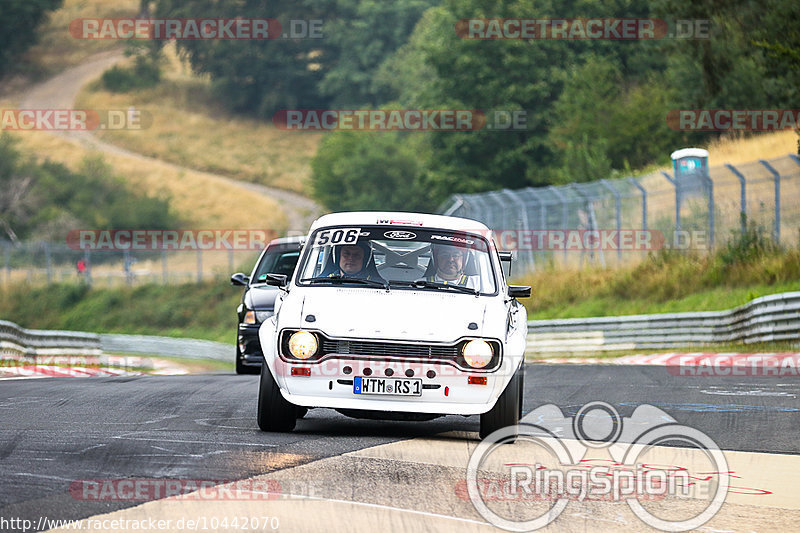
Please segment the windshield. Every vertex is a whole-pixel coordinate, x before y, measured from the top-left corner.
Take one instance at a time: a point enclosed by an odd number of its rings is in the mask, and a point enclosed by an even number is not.
[[[267,273],[284,274],[291,278],[299,257],[299,251],[295,250],[277,249],[265,252],[260,261],[257,267],[255,275],[253,278],[253,283],[260,283],[265,282]]]
[[[311,244],[298,269],[297,285],[326,286],[350,283],[367,287],[409,288],[432,291],[442,290],[475,294],[496,294],[497,284],[487,241],[482,236],[469,233],[390,226],[348,227],[324,228],[316,231],[309,240]]]

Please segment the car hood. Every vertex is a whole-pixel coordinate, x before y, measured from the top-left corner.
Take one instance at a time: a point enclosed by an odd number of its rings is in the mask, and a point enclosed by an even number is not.
[[[265,285],[263,286],[251,286],[247,292],[244,303],[248,309],[261,310],[272,310],[276,299],[280,291],[280,290],[275,287]]]
[[[447,342],[466,336],[482,335],[486,312],[486,299],[464,294],[436,291],[394,290],[390,291],[338,288],[314,288],[305,292],[301,305],[281,311],[283,316],[289,315],[288,320],[281,319],[280,327],[302,327],[320,330],[332,337],[350,337]],[[313,314],[315,321],[310,323],[304,319]],[[474,323],[478,328],[468,329],[469,323]]]

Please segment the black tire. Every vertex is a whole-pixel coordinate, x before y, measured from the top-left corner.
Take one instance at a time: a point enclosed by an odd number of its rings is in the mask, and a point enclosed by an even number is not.
[[[296,406],[296,411],[295,415],[297,419],[302,419],[308,412],[308,407]]]
[[[244,360],[237,343],[236,352],[235,366],[237,374],[259,374],[260,368],[256,366],[251,366],[244,364]]]
[[[495,431],[504,427],[517,425],[520,417],[520,407],[521,389],[520,384],[521,376],[521,372],[517,371],[509,382],[506,388],[499,397],[494,407],[489,411],[481,415],[480,420],[480,438],[483,439]]]
[[[285,400],[281,394],[279,388],[266,364],[262,364],[261,368],[257,415],[257,424],[262,431],[279,432],[288,432],[294,429],[296,421],[296,406]]]

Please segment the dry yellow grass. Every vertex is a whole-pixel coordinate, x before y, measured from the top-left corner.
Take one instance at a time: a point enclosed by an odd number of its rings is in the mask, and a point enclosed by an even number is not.
[[[139,0],[65,0],[63,6],[49,15],[48,19],[39,29],[39,42],[26,53],[23,60],[37,67],[45,73],[51,74],[81,63],[88,56],[94,53],[121,47],[120,42],[112,40],[83,40],[74,38],[69,32],[69,23],[78,18],[117,18],[134,16],[137,12],[140,4]]]
[[[167,63],[163,82],[154,88],[127,93],[111,93],[101,88],[99,83],[87,86],[78,97],[77,107],[93,109],[126,109],[132,105],[153,117],[152,124],[145,129],[137,131],[103,131],[98,134],[104,140],[135,152],[171,162],[186,167],[224,175],[234,178],[302,193],[307,191],[311,172],[310,161],[323,134],[318,132],[289,132],[280,130],[265,121],[237,117],[225,112],[210,94],[210,82],[203,77],[193,76],[187,66],[177,59],[172,45],[166,47]]]
[[[709,164],[713,165],[746,163],[760,159],[770,159],[792,153],[798,154],[798,133],[791,130],[777,132],[757,135],[756,136],[725,139],[711,142],[707,148],[709,152]]]
[[[181,218],[186,221],[189,227],[238,229],[273,228],[279,233],[285,232],[287,223],[285,215],[276,202],[247,190],[240,186],[194,171],[180,171],[164,163],[118,155],[104,155],[105,160],[113,167],[114,174],[122,178],[135,189],[151,195],[165,193],[171,197],[171,204]],[[27,131],[13,134],[20,140],[20,146],[23,151],[64,164],[71,169],[77,169],[85,157],[99,155],[95,150],[85,148],[72,142],[45,132]],[[240,207],[246,202],[247,209]]]

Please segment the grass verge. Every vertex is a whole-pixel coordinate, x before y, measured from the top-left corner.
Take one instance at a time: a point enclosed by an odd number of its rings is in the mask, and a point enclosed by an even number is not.
[[[528,310],[529,319],[544,319],[680,312],[729,309],[745,303],[757,297],[775,293],[800,290],[800,250],[778,248],[757,229],[751,227],[744,236],[737,236],[713,253],[705,255],[664,250],[650,255],[646,260],[634,266],[611,269],[561,270],[550,268],[522,278],[517,282],[534,287],[534,297],[523,301]]]
[[[19,286],[0,291],[0,316],[26,328],[43,329],[58,329],[112,333],[155,335],[204,339],[231,344],[232,349],[235,341],[237,324],[236,311],[241,295],[240,289],[225,284],[209,282],[201,284],[169,285],[146,285],[130,288],[91,289],[84,285],[72,284],[60,284],[41,287]]]
[[[237,179],[302,193],[309,191],[310,163],[323,134],[318,132],[293,132],[280,130],[267,122],[233,115],[225,111],[218,98],[214,96],[208,78],[191,75],[190,69],[175,56],[173,44],[166,47],[167,64],[161,81],[156,87],[124,93],[115,93],[104,89],[101,82],[89,84],[79,95],[75,106],[86,109],[127,109],[132,105],[152,117],[152,124],[141,130],[105,130],[96,133],[104,140],[135,152],[189,168],[223,175]]]
[[[158,161],[113,154],[104,154],[46,132],[34,131],[10,133],[19,139],[19,149],[62,164],[76,172],[87,157],[102,157],[113,169],[113,174],[123,179],[131,186],[152,196],[166,196],[171,198],[171,204],[180,219],[186,221],[188,227],[208,229],[274,229],[281,235],[287,227],[287,218],[276,201],[254,193],[237,184],[228,183],[216,177],[190,170],[184,171]]]

